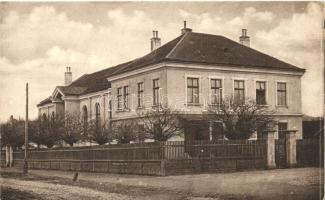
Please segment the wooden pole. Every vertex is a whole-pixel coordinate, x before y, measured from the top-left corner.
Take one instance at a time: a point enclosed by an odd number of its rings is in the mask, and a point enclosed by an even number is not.
[[[25,146],[24,163],[24,173],[28,173],[28,166],[27,157],[28,141],[28,83],[26,83],[26,109],[25,126]]]

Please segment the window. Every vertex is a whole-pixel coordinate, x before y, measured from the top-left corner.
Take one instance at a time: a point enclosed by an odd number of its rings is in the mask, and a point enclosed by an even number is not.
[[[55,119],[55,113],[56,112],[52,111],[51,115],[51,119],[52,125],[54,123]]]
[[[113,101],[109,100],[109,119],[112,119],[112,102]]]
[[[199,102],[199,79],[197,78],[187,78],[187,103],[192,104],[198,104]]]
[[[282,83],[278,82],[277,85],[277,105],[284,106],[288,105],[287,104],[287,96],[286,83]]]
[[[281,139],[285,138],[285,134],[284,130],[285,132],[288,128],[288,123],[286,122],[278,122],[278,133],[279,139]]]
[[[96,125],[98,128],[100,121],[100,105],[101,104],[97,103],[95,105],[95,115]]]
[[[124,92],[123,99],[124,105],[124,109],[128,109],[129,108],[129,104],[128,101],[129,103],[128,97],[129,95],[128,86],[124,86]]]
[[[143,82],[139,82],[141,83],[138,83],[137,88],[138,86],[138,97],[137,95],[138,99],[138,108],[144,107],[143,106],[143,91],[144,93],[143,86]]]
[[[159,103],[159,91],[160,87],[159,83],[159,79],[154,79],[153,82],[153,105],[158,105]]]
[[[245,103],[245,84],[244,80],[234,80],[234,99],[236,103],[243,104]]]
[[[122,88],[120,87],[121,88],[117,88],[117,96],[118,106],[118,110],[122,110],[123,109],[122,104],[123,106],[122,101]]]
[[[88,115],[87,106],[84,105],[82,110],[83,118],[83,125],[84,131],[86,131],[88,126]]]
[[[266,103],[266,82],[258,81],[256,83],[256,104],[261,105],[265,105]]]
[[[211,104],[220,104],[222,99],[222,80],[220,79],[211,79]]]
[[[42,118],[42,123],[43,127],[47,127],[47,129],[49,125],[48,121],[47,116],[44,112],[42,116],[43,120]]]
[[[87,106],[84,105],[82,110],[83,118],[83,122],[86,123],[88,122],[88,115]]]

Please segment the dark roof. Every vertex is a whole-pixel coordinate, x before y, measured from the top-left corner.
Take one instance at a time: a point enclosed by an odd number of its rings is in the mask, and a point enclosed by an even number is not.
[[[49,103],[52,103],[51,97],[49,97],[43,100],[38,104],[37,105],[37,106],[41,106],[45,105]]]
[[[74,81],[69,85],[67,86],[58,86],[56,87],[66,95],[81,95],[104,90],[111,87],[110,81],[109,83],[106,78],[111,75],[114,71],[127,64],[128,63],[124,63],[113,67],[107,68],[103,70],[95,72],[91,74],[86,74]]]
[[[115,75],[141,68],[145,66],[165,61],[171,61],[185,63],[190,63],[211,64],[227,66],[254,67],[269,69],[278,69],[298,71],[305,71],[305,70],[292,65],[265,54],[222,36],[199,33],[189,32],[183,35],[182,35],[145,56],[132,61],[113,73],[112,75]]]
[[[189,63],[210,64],[228,66],[237,66],[251,68],[258,68],[271,69],[288,70],[304,72],[305,70],[279,60],[275,58],[243,45],[222,36],[199,33],[189,32],[178,37],[146,55],[137,59],[112,67],[90,74],[85,74],[67,86],[58,86],[61,91],[65,94],[72,95],[80,95],[103,90],[111,87],[110,82],[108,82],[106,78],[111,76],[120,74],[142,68],[143,67],[165,61],[185,63]]]
[[[184,36],[184,38],[167,58],[167,59],[175,61],[214,64],[231,65],[247,67],[260,67],[270,69],[280,69],[300,71],[304,71],[304,69],[299,68],[253,49],[240,44],[239,43],[222,36],[198,33],[189,33]]]

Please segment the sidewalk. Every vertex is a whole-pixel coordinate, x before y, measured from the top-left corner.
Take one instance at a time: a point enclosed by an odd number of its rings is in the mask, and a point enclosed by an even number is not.
[[[223,195],[236,195],[251,197],[251,196],[263,199],[319,199],[321,172],[320,168],[295,168],[291,169],[282,169],[258,171],[227,173],[210,174],[188,175],[161,177],[129,175],[79,172],[79,179],[83,180],[92,181],[99,183],[117,183],[130,186],[136,186],[160,188],[179,191],[186,192],[203,196],[207,196],[216,194]],[[59,177],[72,179],[74,172],[58,171],[30,170],[29,172],[35,175],[42,176]]]

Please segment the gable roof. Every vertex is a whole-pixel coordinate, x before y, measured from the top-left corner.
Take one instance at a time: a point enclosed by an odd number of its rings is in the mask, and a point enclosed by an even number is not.
[[[65,95],[80,95],[99,91],[107,89],[111,87],[111,85],[106,78],[116,75],[142,68],[146,66],[166,61],[185,63],[210,64],[228,66],[236,66],[248,68],[258,68],[271,69],[286,70],[304,72],[305,70],[292,65],[248,47],[240,44],[223,36],[191,32],[187,32],[146,55],[131,61],[122,64],[89,74],[85,74],[67,86],[57,86]]]

